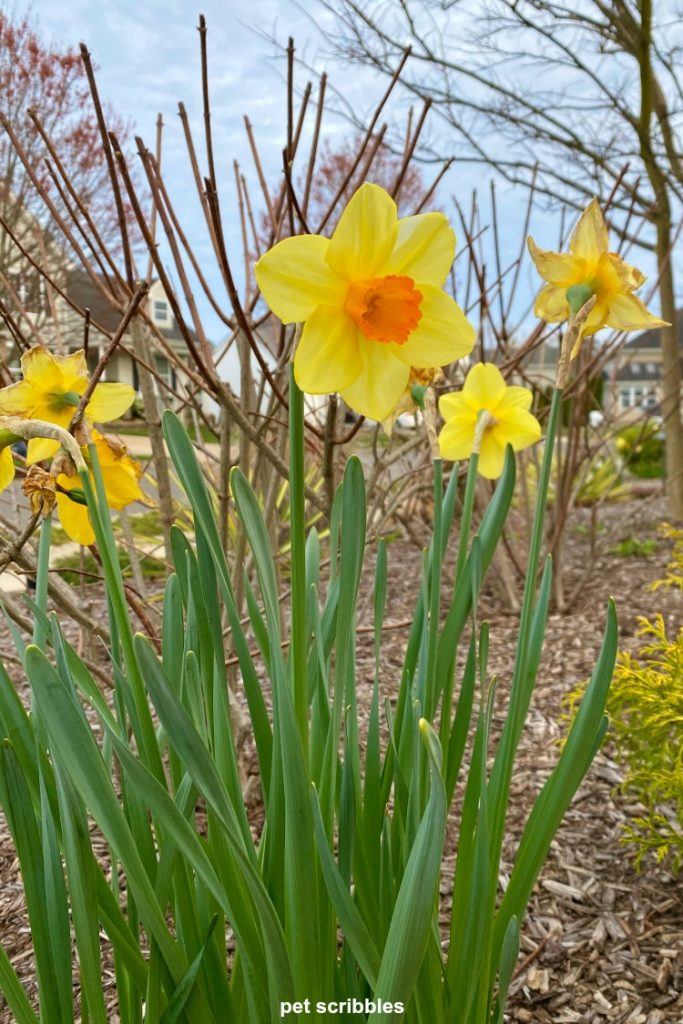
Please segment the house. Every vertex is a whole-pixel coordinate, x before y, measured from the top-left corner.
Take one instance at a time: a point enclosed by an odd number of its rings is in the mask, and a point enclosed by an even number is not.
[[[21,273],[18,269],[14,269],[6,287],[0,282],[0,299],[4,299],[30,344],[44,343],[58,352],[74,352],[84,346],[84,320],[61,296],[55,293],[49,302],[45,282],[35,271]],[[91,320],[88,336],[88,365],[93,370],[110,339],[96,327],[97,324],[113,334],[121,322],[121,313],[111,305],[103,292],[86,272],[72,265],[68,265],[57,281],[67,297],[82,309],[89,309]],[[169,301],[159,281],[154,281],[150,288],[147,301],[150,316],[155,326],[181,363],[188,360],[187,346],[174,318]],[[162,351],[155,347],[152,340],[154,366],[158,377],[157,390],[160,400],[166,405],[173,407],[179,401],[158,382],[160,381],[177,394],[183,395],[187,381],[180,368]],[[140,396],[138,367],[130,352],[132,341],[131,336],[124,336],[123,346],[116,351],[104,371],[103,380],[118,381],[132,385]],[[13,379],[20,376],[20,351],[0,314],[0,354]],[[30,320],[17,313],[17,300],[25,308]]]
[[[662,354],[660,332],[657,327],[630,338],[619,351],[607,374],[608,382],[606,390],[607,403],[611,413],[633,418],[646,413],[655,413],[660,409],[661,397]],[[678,345],[683,370],[683,308],[677,312]]]

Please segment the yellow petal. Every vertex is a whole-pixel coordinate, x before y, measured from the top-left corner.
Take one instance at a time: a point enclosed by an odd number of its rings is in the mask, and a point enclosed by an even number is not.
[[[81,349],[63,358],[55,357],[60,367],[62,376],[63,386],[63,390],[68,391],[74,391],[79,394],[83,392],[87,383],[88,371],[84,350]]]
[[[36,396],[32,385],[27,381],[21,381],[0,389],[0,413],[12,415],[29,415],[35,404]]]
[[[392,344],[391,348],[398,359],[417,368],[445,365],[470,353],[474,345],[475,331],[460,308],[449,295],[440,289],[420,282],[419,289],[423,296],[420,308],[422,316],[417,326],[403,345]]]
[[[306,321],[318,305],[334,305],[343,306],[348,286],[330,268],[325,259],[330,244],[329,240],[318,235],[303,235],[282,240],[259,259],[254,268],[256,280],[266,302],[278,318],[285,324]]]
[[[463,397],[471,409],[476,412],[483,409],[492,411],[503,397],[506,387],[505,382],[498,368],[493,363],[478,363],[469,370],[462,392]]]
[[[59,450],[60,446],[59,441],[46,438],[36,437],[28,440],[26,461],[27,467],[41,461],[51,458]]]
[[[51,352],[43,346],[35,346],[21,356],[21,367],[24,378],[38,391],[43,393],[60,392],[65,390],[62,385],[62,374],[58,362]]]
[[[507,415],[510,411],[519,409],[527,411],[530,409],[533,398],[533,394],[531,390],[526,387],[514,386],[507,386],[504,394],[497,403],[493,412],[495,417],[499,419]]]
[[[608,326],[624,331],[635,330],[663,326],[667,323],[648,311],[641,299],[632,294],[622,294],[610,298],[608,306],[607,319]]]
[[[341,390],[341,396],[351,408],[365,416],[381,422],[387,418],[399,401],[407,385],[410,371],[408,366],[395,358],[390,345],[363,339],[360,345],[362,369],[356,380],[348,387]]]
[[[534,313],[536,317],[551,323],[560,322],[569,318],[569,306],[566,297],[566,290],[548,283],[539,293],[534,304]]]
[[[478,472],[487,479],[497,479],[503,471],[506,444],[505,441],[501,441],[492,429],[488,429],[484,433],[481,443],[478,464]]]
[[[442,457],[452,461],[460,461],[469,458],[472,452],[477,415],[468,411],[467,416],[455,415],[445,423],[439,435],[439,447]],[[444,408],[442,399],[440,406],[442,413]]]
[[[625,262],[617,253],[606,253],[606,257],[620,281],[626,286],[628,290],[637,290],[647,279],[646,275],[642,273],[639,269]]]
[[[529,251],[540,276],[552,285],[560,286],[565,290],[580,277],[584,264],[573,255],[557,253],[540,249],[530,236],[527,241]]]
[[[607,303],[599,299],[589,314],[581,330],[581,338],[587,337],[595,333],[605,325],[607,317],[608,309]],[[574,351],[578,351],[577,345]]]
[[[121,383],[112,382],[97,384],[86,409],[88,417],[96,422],[104,422],[118,418],[130,407],[135,399],[135,391],[131,386]]]
[[[12,482],[15,475],[15,467],[11,448],[8,446],[0,450],[0,492],[4,491]]]
[[[395,245],[398,229],[398,221],[396,204],[386,191],[377,185],[365,183],[356,192],[343,212],[331,239],[326,258],[332,270],[347,281],[371,279],[376,276],[387,261]]]
[[[382,270],[383,275],[395,274],[409,276],[416,282],[428,284],[442,289],[454,260],[456,240],[455,234],[444,214],[436,212],[399,219],[395,246]]]
[[[87,506],[74,501],[66,495],[58,492],[56,496],[56,500],[60,523],[70,539],[79,544],[88,546],[94,543],[95,535],[89,520]],[[59,485],[69,488],[71,479],[60,473],[57,479]],[[80,481],[70,485],[72,486],[80,486]]]
[[[509,442],[516,451],[536,443],[541,437],[541,430],[540,425],[534,416],[529,412],[519,407],[510,407],[500,417],[497,423],[490,428],[496,439],[503,447]]]
[[[576,256],[582,257],[589,261],[597,260],[608,249],[608,234],[607,229],[598,200],[594,198],[581,216],[571,236],[569,244],[570,251]]]
[[[114,467],[101,470],[106,493],[108,505],[112,508],[119,510],[136,501],[144,500],[144,496],[140,488],[136,477],[123,461]]]
[[[340,309],[328,306],[319,306],[307,320],[295,354],[294,368],[297,384],[303,390],[312,394],[322,394],[342,390],[352,384],[363,370],[363,364],[360,353],[359,332],[352,320]]]

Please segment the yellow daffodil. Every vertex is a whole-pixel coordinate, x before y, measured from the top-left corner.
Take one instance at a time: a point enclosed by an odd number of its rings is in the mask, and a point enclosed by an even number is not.
[[[395,201],[381,187],[366,183],[352,196],[330,240],[318,235],[302,235],[283,240],[262,256],[255,266],[256,280],[266,301],[283,323],[305,322],[294,360],[295,379],[302,390],[316,395],[338,391],[347,404],[361,414],[380,421],[388,417],[407,387],[411,368],[443,366],[471,352],[475,332],[455,301],[442,290],[454,258],[455,235],[443,213],[430,213],[399,219]]]
[[[511,444],[514,450],[520,450],[533,444],[541,438],[541,429],[537,420],[529,411],[532,400],[531,390],[517,386],[507,386],[498,368],[490,363],[474,365],[468,373],[462,391],[441,396],[439,409],[445,421],[439,437],[440,454],[446,459],[457,461],[469,458],[473,451],[479,416],[484,410],[488,415],[480,440],[478,470],[486,478],[495,479],[502,473],[506,444]]]
[[[109,506],[117,511],[136,501],[150,504],[139,485],[142,470],[140,465],[128,455],[125,447],[109,441],[94,430],[93,437]],[[86,546],[94,543],[95,537],[89,518],[79,476],[60,473],[57,477],[57,487],[56,502],[61,525],[69,537],[76,542]],[[84,447],[83,456],[88,461],[88,452]]]
[[[608,251],[608,232],[598,201],[594,198],[580,218],[570,238],[568,253],[557,253],[539,249],[532,238],[528,238],[529,251],[540,275],[547,283],[537,296],[534,309],[536,316],[552,323],[567,320],[571,311],[566,291],[574,286],[584,286],[583,298],[584,302],[594,295],[596,300],[580,332],[580,338],[592,335],[604,326],[623,331],[639,330],[664,325],[663,321],[649,312],[640,298],[633,294],[646,280],[641,271],[625,262],[615,253]],[[579,351],[577,345],[572,355]]]
[[[37,346],[22,355],[21,364],[24,380],[0,389],[0,414],[19,416],[23,418],[46,420],[67,429],[88,383],[88,372],[84,351],[79,351],[67,356],[54,355],[43,346]],[[105,422],[119,417],[129,408],[135,397],[135,390],[128,385],[113,382],[97,384],[85,410],[88,420],[96,422]],[[27,466],[51,456],[59,449],[59,441],[45,438],[33,438],[28,442]]]
[[[6,489],[13,481],[15,474],[15,467],[11,448],[8,445],[0,450],[0,493]]]

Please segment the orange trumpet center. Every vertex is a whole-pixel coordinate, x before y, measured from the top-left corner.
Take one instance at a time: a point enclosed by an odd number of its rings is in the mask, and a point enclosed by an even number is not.
[[[349,287],[344,309],[367,338],[384,343],[393,342],[399,344],[404,344],[423,316],[420,307],[423,296],[411,278],[406,276],[389,275],[384,277],[366,281],[352,282]]]

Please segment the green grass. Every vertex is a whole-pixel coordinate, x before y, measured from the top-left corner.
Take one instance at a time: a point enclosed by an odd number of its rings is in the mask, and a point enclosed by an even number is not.
[[[611,549],[612,554],[622,557],[648,557],[654,554],[657,549],[657,542],[654,538],[640,539],[632,536],[623,539]]]

